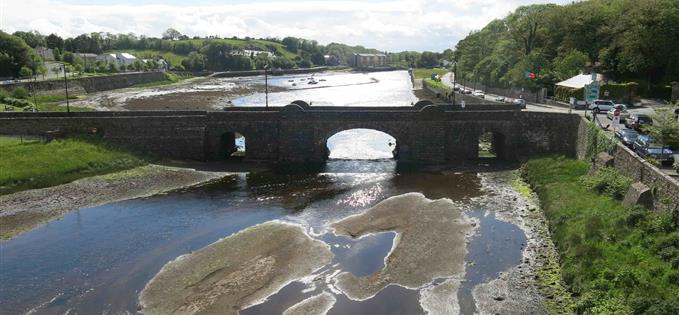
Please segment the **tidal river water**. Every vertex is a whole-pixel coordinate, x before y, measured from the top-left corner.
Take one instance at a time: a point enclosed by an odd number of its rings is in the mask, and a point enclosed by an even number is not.
[[[253,252],[257,262],[267,263],[265,256],[291,259],[310,242],[325,254],[311,262],[299,262],[314,265],[306,275],[291,277],[262,298],[219,313],[239,312],[243,314],[280,314],[304,301],[324,301],[321,312],[327,310],[327,314],[472,314],[479,310],[482,288],[522,262],[527,241],[525,228],[509,214],[521,205],[506,178],[508,173],[483,173],[425,169],[397,164],[391,157],[391,136],[357,129],[335,135],[328,143],[331,159],[320,169],[276,168],[265,171],[235,173],[216,182],[169,193],[74,210],[63,217],[9,240],[0,241],[0,314],[120,314],[153,311],[149,306],[155,303],[151,283],[170,292],[172,280],[192,276],[190,268],[220,263],[214,256],[197,257],[211,247],[229,243],[226,254]],[[248,243],[247,233],[258,227],[271,227],[272,222],[278,226],[294,226],[303,231],[290,250],[277,238]],[[253,273],[238,282],[235,273],[208,286],[205,296],[221,285],[225,290],[256,281],[260,274]],[[195,286],[200,288],[222,274],[217,270],[204,276]],[[258,102],[257,95],[233,101],[238,107]],[[275,254],[256,252],[261,245],[272,244]],[[411,90],[396,98],[408,104],[413,96]],[[312,98],[319,104],[334,99],[320,94]],[[360,98],[342,92],[347,105]],[[355,85],[351,90],[371,86],[371,76],[366,76],[366,84]],[[388,82],[389,75],[381,75],[381,82]],[[184,284],[177,290],[194,289]],[[247,241],[231,242],[239,237]],[[289,84],[288,79],[275,84]],[[161,303],[171,303],[167,296]]]

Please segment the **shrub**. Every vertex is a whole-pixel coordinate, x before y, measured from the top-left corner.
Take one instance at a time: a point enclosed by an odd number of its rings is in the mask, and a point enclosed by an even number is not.
[[[587,127],[588,128],[587,133],[586,156],[588,159],[596,155],[601,152],[612,153],[616,147],[617,143],[614,139],[605,133],[594,123],[590,122]]]
[[[581,181],[587,188],[595,191],[601,194],[605,194],[617,199],[624,197],[632,182],[631,178],[621,175],[616,169],[609,167],[604,167],[595,172],[595,174],[581,177]]]
[[[27,90],[25,88],[21,87],[16,87],[18,88],[13,89],[12,94],[13,97],[19,99],[25,99],[27,98],[29,94]]]

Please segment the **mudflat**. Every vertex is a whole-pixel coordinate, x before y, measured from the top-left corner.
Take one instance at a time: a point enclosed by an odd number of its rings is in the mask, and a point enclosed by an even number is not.
[[[258,303],[291,282],[307,275],[329,263],[332,259],[333,255],[328,245],[320,241],[312,239],[301,226],[274,221],[270,221],[246,229],[209,245],[195,252],[181,256],[166,264],[160,271],[146,286],[140,294],[139,301],[143,314],[237,314],[239,310]]]
[[[338,275],[336,284],[350,299],[363,300],[371,298],[388,285],[393,283],[408,288],[419,288],[430,283],[436,278],[450,278],[464,273],[464,259],[466,251],[466,236],[473,228],[472,221],[463,214],[462,210],[449,199],[430,200],[420,193],[410,193],[389,198],[360,214],[348,217],[330,225],[337,234],[359,237],[366,234],[393,230],[397,233],[392,250],[386,258],[384,268],[366,277],[357,277],[347,271]]]

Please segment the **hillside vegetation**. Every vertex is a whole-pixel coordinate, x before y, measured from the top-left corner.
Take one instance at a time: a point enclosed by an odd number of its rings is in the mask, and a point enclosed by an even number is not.
[[[44,142],[37,140],[24,140],[13,138],[0,138],[0,151],[2,155],[0,162],[0,195],[27,189],[47,187],[65,183],[84,177],[102,174],[132,168],[146,163],[141,159],[130,153],[95,138],[79,139],[67,139]]]
[[[594,65],[595,70],[618,82],[635,81],[640,83],[641,93],[656,94],[670,82],[679,80],[679,0],[591,0],[578,2],[563,6],[551,4],[522,6],[505,18],[493,21],[479,31],[473,32],[456,45],[456,57],[458,64],[458,74],[469,80],[476,80],[488,86],[502,87],[517,86],[530,88],[547,87]],[[536,73],[536,79],[527,78],[526,73]]]
[[[575,298],[575,313],[583,314],[679,314],[679,231],[671,213],[651,211],[640,207],[625,208],[619,200],[632,182],[611,168],[604,168],[592,176],[587,176],[588,162],[560,157],[532,159],[523,166],[522,173],[526,180],[538,194],[542,208],[548,221],[552,237],[559,253],[563,279]]]

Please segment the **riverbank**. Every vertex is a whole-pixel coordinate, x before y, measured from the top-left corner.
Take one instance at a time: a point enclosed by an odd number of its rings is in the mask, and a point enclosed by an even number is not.
[[[0,195],[28,189],[41,188],[66,183],[80,178],[108,173],[133,168],[146,163],[143,159],[131,153],[114,146],[110,145],[95,137],[72,138],[62,139],[46,142],[36,139],[26,140],[19,138],[0,137],[0,150],[3,154],[0,160]]]
[[[563,280],[575,300],[574,309],[576,313],[641,314],[679,314],[679,234],[672,225],[671,213],[654,212],[641,208],[625,208],[620,201],[609,196],[599,194],[585,185],[588,163],[559,157],[532,159],[523,166],[522,175],[538,196],[559,256]]]
[[[197,171],[193,169],[162,166],[158,165],[147,165],[120,172],[80,179],[69,183],[48,188],[28,190],[6,195],[0,197],[0,239],[9,239],[33,228],[62,216],[71,210],[90,207],[123,200],[144,197],[205,183],[225,177],[229,173]]]

